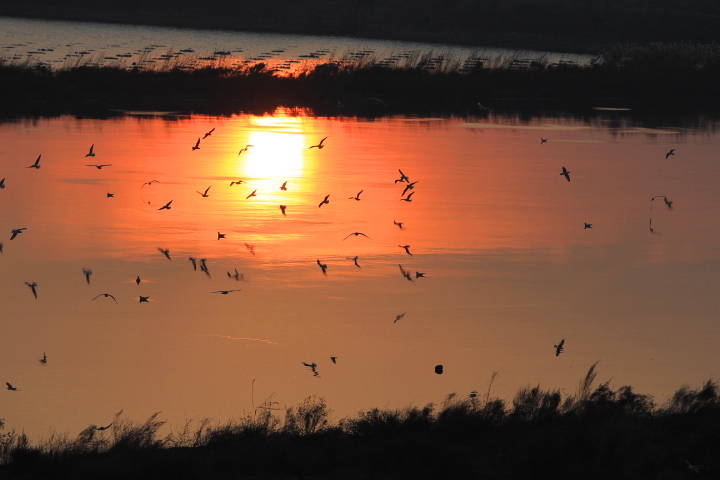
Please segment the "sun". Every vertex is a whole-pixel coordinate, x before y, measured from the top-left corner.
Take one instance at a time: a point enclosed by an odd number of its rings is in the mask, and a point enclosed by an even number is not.
[[[301,119],[290,117],[271,117],[259,117],[252,119],[253,127],[260,127],[251,132],[248,143],[252,145],[243,155],[239,173],[246,178],[262,179],[276,183],[280,179],[294,178],[302,175],[304,164],[304,138]]]

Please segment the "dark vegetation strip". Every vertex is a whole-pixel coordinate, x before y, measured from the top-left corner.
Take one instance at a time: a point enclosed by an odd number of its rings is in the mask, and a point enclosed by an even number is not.
[[[165,423],[156,414],[139,424],[118,415],[106,431],[90,426],[74,438],[57,434],[34,446],[24,434],[12,431],[0,435],[0,477],[4,479],[140,479],[144,478],[193,479],[257,478],[290,479],[506,479],[549,478],[574,480],[720,478],[720,391],[717,383],[708,380],[698,391],[683,385],[666,403],[658,407],[651,396],[635,393],[629,385],[613,390],[608,382],[595,386],[596,369],[592,365],[573,396],[532,386],[520,389],[511,403],[491,397],[492,376],[487,393],[463,398],[451,393],[442,404],[391,410],[372,409],[332,423],[330,410],[323,399],[312,397],[285,411],[282,418],[268,401],[245,418],[215,425],[207,419],[187,423],[162,437],[158,433]],[[701,476],[689,469],[688,465],[699,466]]]
[[[206,0],[199,2],[192,0],[65,0],[0,0],[0,15],[42,18],[235,30],[351,36],[526,48],[547,49],[562,51],[595,51],[595,47],[620,42],[671,42],[688,41],[708,43],[720,40],[720,3],[714,0],[378,0]]]
[[[678,43],[674,44],[620,45],[604,50],[590,65],[583,65],[537,61],[523,63],[509,58],[429,63],[428,56],[419,55],[402,66],[381,66],[366,60],[340,60],[321,64],[293,74],[268,69],[263,63],[230,68],[208,67],[190,69],[170,64],[148,68],[137,68],[125,65],[105,66],[80,65],[54,70],[0,59],[0,82],[3,92],[0,102],[0,116],[27,115],[106,115],[113,110],[171,110],[186,113],[228,114],[243,112],[260,114],[274,111],[278,107],[309,109],[318,115],[361,115],[477,113],[477,102],[496,107],[524,109],[566,107],[579,109],[594,106],[620,106],[668,109],[678,112],[716,107],[720,98],[720,43],[706,44]]]

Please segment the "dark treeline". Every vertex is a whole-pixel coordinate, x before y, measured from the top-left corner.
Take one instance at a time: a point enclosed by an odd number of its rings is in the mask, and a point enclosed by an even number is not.
[[[492,377],[487,391],[463,397],[451,394],[441,404],[392,410],[371,409],[335,422],[330,419],[331,411],[322,398],[308,397],[304,402],[285,410],[272,408],[275,402],[262,404],[253,414],[219,425],[205,418],[176,427],[163,436],[159,433],[165,424],[156,414],[140,424],[126,419],[119,412],[110,426],[90,426],[74,437],[57,434],[33,444],[24,434],[12,431],[0,434],[0,479],[98,480],[165,478],[176,480],[195,479],[300,479],[411,480],[468,479],[507,480],[537,478],[600,480],[633,480],[703,478],[720,478],[720,392],[716,383],[708,380],[698,391],[683,386],[661,406],[650,396],[636,393],[629,385],[614,390],[608,382],[595,386],[596,369],[593,364],[573,396],[531,386],[520,389],[511,403],[491,396]]]
[[[479,114],[478,101],[496,111],[566,110],[579,112],[594,107],[631,107],[638,111],[711,112],[719,110],[718,86],[720,82],[720,44],[682,44],[620,45],[607,49],[589,65],[550,63],[546,61],[519,62],[511,58],[473,60],[469,63],[445,61],[436,57],[419,55],[397,66],[378,65],[370,60],[339,60],[315,65],[291,74],[271,70],[261,63],[225,68],[221,66],[189,68],[169,64],[146,68],[123,65],[107,66],[80,65],[56,70],[0,61],[0,81],[4,94],[0,99],[0,113],[2,117],[69,114],[103,116],[115,110],[153,110],[222,115],[243,112],[257,114],[270,113],[279,107],[305,109],[316,115],[331,116],[353,115],[376,116],[399,114]]]
[[[720,42],[720,2],[713,0],[305,0],[205,0],[201,2],[192,0],[66,0],[0,0],[0,15],[79,20],[255,31],[321,34],[527,48],[585,51],[618,42]]]

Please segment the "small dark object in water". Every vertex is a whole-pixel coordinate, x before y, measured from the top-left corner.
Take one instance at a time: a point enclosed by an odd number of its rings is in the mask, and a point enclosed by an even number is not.
[[[443,372],[443,365],[436,365],[435,368],[435,373],[438,374],[442,374]]]

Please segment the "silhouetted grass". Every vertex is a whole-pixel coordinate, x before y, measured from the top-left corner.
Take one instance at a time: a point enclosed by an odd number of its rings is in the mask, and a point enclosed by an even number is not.
[[[187,423],[163,437],[158,432],[163,423],[156,414],[143,422],[131,422],[118,413],[110,429],[101,431],[90,425],[74,439],[57,435],[33,445],[22,433],[10,431],[0,435],[0,479],[121,479],[132,478],[215,479],[234,478],[405,479],[484,478],[495,479],[541,478],[580,479],[670,479],[698,475],[686,468],[685,460],[700,466],[703,478],[720,477],[720,391],[717,383],[710,380],[697,391],[683,385],[664,405],[656,405],[652,397],[636,393],[627,385],[614,390],[607,382],[595,386],[596,365],[592,365],[573,396],[529,386],[520,389],[511,403],[493,397],[489,387],[486,395],[459,396],[451,393],[441,404],[390,410],[373,409],[333,422],[324,399],[312,397],[278,415],[266,403],[246,417],[216,426],[207,419]]]
[[[347,55],[315,64],[307,64],[293,71],[272,69],[263,63],[198,67],[187,57],[153,65],[127,65],[119,62],[105,66],[95,66],[90,62],[55,69],[0,59],[0,80],[6,93],[0,100],[0,111],[5,115],[56,115],[65,113],[100,116],[119,110],[152,110],[222,114],[245,112],[257,114],[272,112],[279,107],[305,109],[322,116],[349,115],[377,116],[395,114],[479,114],[478,101],[497,109],[568,108],[578,109],[607,105],[682,110],[713,107],[718,101],[717,85],[720,81],[720,44],[618,45],[605,51],[589,64],[552,63],[545,59],[525,60],[520,53],[510,56],[456,58],[447,54],[422,53],[385,59]]]

